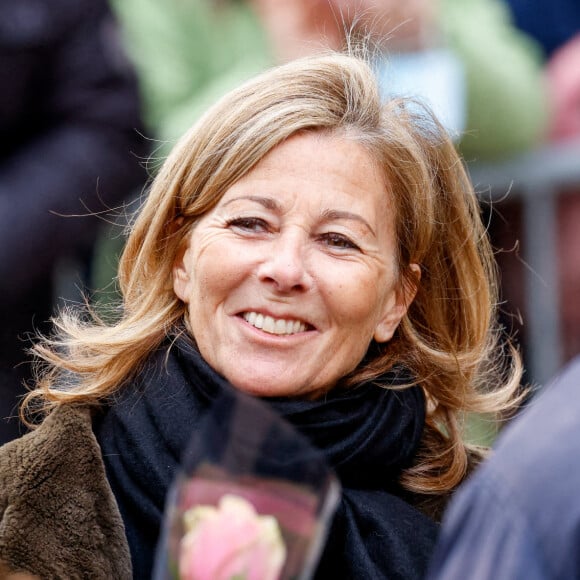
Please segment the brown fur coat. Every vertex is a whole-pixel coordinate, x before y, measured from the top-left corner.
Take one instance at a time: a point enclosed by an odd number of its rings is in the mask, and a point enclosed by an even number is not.
[[[132,578],[130,554],[121,517],[106,477],[100,449],[93,434],[89,410],[64,407],[56,411],[36,430],[0,448],[0,569],[30,573],[44,579],[88,579],[127,580]]]

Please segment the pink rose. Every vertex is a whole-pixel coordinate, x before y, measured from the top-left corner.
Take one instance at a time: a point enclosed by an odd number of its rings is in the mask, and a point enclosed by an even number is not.
[[[189,509],[184,515],[185,534],[181,541],[179,570],[181,580],[229,580],[233,579],[254,580],[278,580],[286,558],[286,550],[277,520],[272,516],[258,514],[250,503],[241,497],[225,494],[220,500],[217,507],[202,505]]]

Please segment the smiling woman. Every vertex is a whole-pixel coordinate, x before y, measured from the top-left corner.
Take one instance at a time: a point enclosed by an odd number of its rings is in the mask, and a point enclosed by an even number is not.
[[[235,387],[256,395],[275,396],[322,395],[358,366],[373,339],[380,343],[389,341],[413,297],[399,287],[393,214],[384,176],[363,146],[342,134],[316,131],[295,134],[266,155],[257,165],[226,191],[216,206],[198,221],[187,238],[174,267],[174,292],[188,307],[188,326],[203,358]]]
[[[451,141],[431,114],[402,99],[382,103],[373,71],[361,57],[336,54],[298,60],[263,73],[218,101],[181,139],[159,172],[132,227],[120,264],[119,279],[123,300],[118,321],[87,320],[84,312],[65,311],[58,320],[60,335],[39,342],[35,351],[46,365],[24,409],[49,415],[36,431],[0,452],[0,471],[8,483],[0,504],[10,506],[10,526],[3,526],[0,559],[41,576],[107,573],[107,577],[149,578],[167,490],[186,445],[219,392],[232,388],[259,398],[310,440],[340,477],[343,495],[315,576],[320,577],[422,577],[434,543],[437,521],[450,493],[463,481],[477,455],[462,438],[461,421],[467,412],[503,412],[515,404],[519,375],[519,357],[506,358],[495,327],[496,284],[492,255],[473,190]],[[35,546],[26,534],[10,535],[28,516],[20,498],[29,485],[31,502],[43,501],[41,527],[69,547],[57,563],[38,555],[61,552]],[[78,504],[76,518],[97,532],[87,559],[81,545],[70,545],[71,524],[53,497],[64,477],[90,506]],[[39,466],[35,475],[22,468],[22,458]],[[58,468],[40,461],[39,457],[59,457]],[[78,465],[92,465],[89,476]]]

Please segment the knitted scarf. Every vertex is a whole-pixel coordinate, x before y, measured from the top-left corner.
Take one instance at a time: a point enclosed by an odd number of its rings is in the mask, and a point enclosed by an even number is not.
[[[435,540],[437,528],[435,523],[397,496],[399,472],[412,460],[421,437],[424,424],[424,396],[419,386],[397,390],[387,388],[401,383],[405,379],[392,372],[381,378],[380,384],[366,384],[347,390],[335,389],[319,400],[310,401],[275,398],[263,399],[322,453],[341,481],[342,494],[316,574],[316,578],[421,578],[424,572]],[[124,386],[94,423],[94,430],[101,447],[108,477],[123,519],[131,552],[135,578],[150,578],[167,492],[180,466],[181,459],[195,430],[221,395],[233,388],[203,360],[188,338],[179,337],[166,344],[151,357],[136,379]]]

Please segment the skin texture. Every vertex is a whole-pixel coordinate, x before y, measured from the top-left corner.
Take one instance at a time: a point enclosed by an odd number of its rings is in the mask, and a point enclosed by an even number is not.
[[[394,217],[385,180],[362,146],[343,137],[310,133],[294,136],[274,149],[251,171],[226,191],[219,204],[195,225],[174,265],[174,291],[187,304],[191,329],[204,359],[239,389],[262,396],[317,395],[333,387],[339,379],[358,365],[373,338],[381,343],[389,340],[405,312],[407,301],[399,287],[394,230]],[[279,335],[257,328],[242,317],[248,311],[302,324],[298,332]]]

